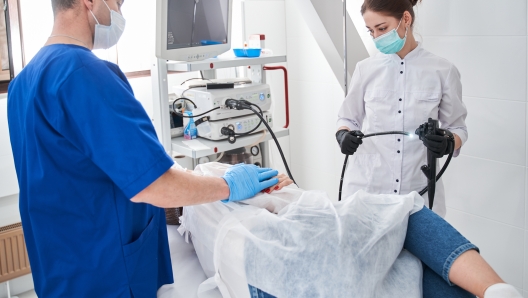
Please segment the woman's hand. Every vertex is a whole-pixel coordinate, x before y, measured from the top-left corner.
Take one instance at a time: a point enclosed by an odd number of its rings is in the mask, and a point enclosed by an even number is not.
[[[293,184],[293,181],[285,174],[280,174],[274,178],[279,178],[279,183],[269,188],[263,190],[262,192],[268,193],[268,194],[274,191],[277,191],[282,189],[284,187]]]

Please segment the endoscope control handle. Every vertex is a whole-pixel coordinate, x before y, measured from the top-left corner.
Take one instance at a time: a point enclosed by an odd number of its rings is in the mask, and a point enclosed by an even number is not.
[[[434,154],[431,150],[428,149],[427,152],[428,167],[429,171],[429,176],[427,177],[428,181],[428,190],[429,208],[432,209],[434,200],[436,185],[436,158]]]
[[[428,180],[432,179],[431,178],[431,173],[430,169],[428,165],[423,165],[421,168],[422,171]]]

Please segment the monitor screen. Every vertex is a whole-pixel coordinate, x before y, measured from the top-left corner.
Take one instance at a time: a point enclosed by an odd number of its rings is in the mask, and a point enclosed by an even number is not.
[[[228,43],[228,28],[229,0],[168,0],[167,19],[167,50],[215,45]]]

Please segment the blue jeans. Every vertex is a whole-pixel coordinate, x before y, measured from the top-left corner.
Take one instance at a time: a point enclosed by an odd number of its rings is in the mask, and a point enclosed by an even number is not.
[[[453,263],[462,253],[473,249],[478,251],[478,248],[472,244],[447,222],[426,207],[425,206],[422,210],[413,214],[409,218],[408,227],[405,241],[404,248],[420,259],[424,268],[423,277],[423,297],[426,298],[470,298],[475,298],[475,296],[450,282],[448,278],[449,271]],[[259,289],[249,285],[250,294],[252,298],[275,298],[275,297]]]

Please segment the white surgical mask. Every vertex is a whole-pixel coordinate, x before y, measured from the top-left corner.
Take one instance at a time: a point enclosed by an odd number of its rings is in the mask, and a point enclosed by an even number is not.
[[[106,49],[110,48],[115,45],[116,45],[124,30],[126,22],[123,16],[119,13],[110,9],[105,0],[101,0],[106,5],[110,12],[111,16],[111,22],[109,26],[103,25],[100,24],[95,16],[92,11],[90,11],[97,23],[95,26],[95,33],[94,40],[93,49]]]

